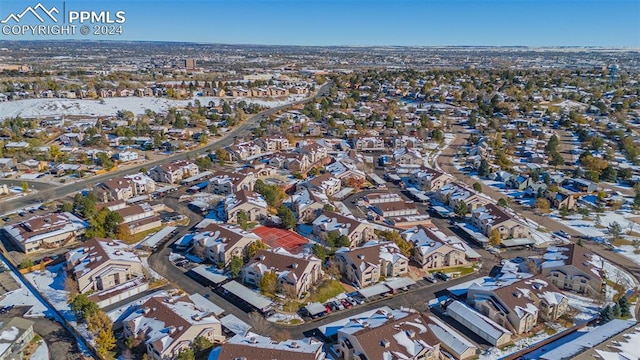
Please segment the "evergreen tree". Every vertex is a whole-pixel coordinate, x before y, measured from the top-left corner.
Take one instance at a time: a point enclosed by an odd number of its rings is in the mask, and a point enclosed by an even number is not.
[[[631,316],[630,309],[630,307],[627,299],[626,296],[621,296],[617,303],[620,309],[620,316],[624,318],[629,317]]]
[[[604,324],[614,319],[613,308],[609,305],[608,305],[600,311],[599,322],[600,324]]]

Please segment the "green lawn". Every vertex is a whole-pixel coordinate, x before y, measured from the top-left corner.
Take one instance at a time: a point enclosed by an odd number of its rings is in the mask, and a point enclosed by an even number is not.
[[[334,280],[326,280],[314,291],[311,294],[309,301],[312,302],[318,302],[323,303],[329,299],[345,291],[344,287],[342,285],[340,281]]]
[[[468,266],[466,267],[457,267],[445,269],[444,268],[443,272],[448,273],[458,273],[460,277],[461,276],[464,276],[470,274],[474,272],[474,266]]]

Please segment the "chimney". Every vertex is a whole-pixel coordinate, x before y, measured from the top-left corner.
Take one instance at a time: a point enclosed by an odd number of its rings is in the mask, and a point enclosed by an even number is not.
[[[298,264],[297,263],[293,263],[292,266],[293,269],[297,269],[298,268]]]
[[[249,340],[250,343],[253,344],[257,344],[257,340],[256,337],[251,337]]]
[[[146,306],[143,310],[144,314],[149,314],[147,313],[151,312],[151,308],[147,307]]]
[[[406,333],[409,338],[414,338],[416,334],[414,330],[407,330]]]
[[[370,326],[369,322],[366,321],[365,320],[362,324],[364,328],[369,328]]]
[[[292,343],[291,341],[290,347],[295,349],[299,348],[298,342],[297,341],[293,341]]]
[[[385,349],[386,348],[390,347],[390,341],[386,339],[380,341],[381,347],[382,345]]]
[[[364,260],[365,256],[364,254],[360,254],[359,256],[358,254],[358,258],[362,260],[363,258]]]

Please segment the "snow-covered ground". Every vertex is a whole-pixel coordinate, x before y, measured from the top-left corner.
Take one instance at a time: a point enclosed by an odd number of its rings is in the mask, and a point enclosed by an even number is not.
[[[487,349],[486,351],[479,356],[478,360],[494,360],[501,359],[511,354],[529,347],[551,336],[552,336],[543,331],[535,335],[527,338],[520,339],[514,342],[514,345],[508,347],[504,349],[492,348]],[[564,330],[562,327],[557,330]]]
[[[601,305],[597,303],[592,299],[580,296],[576,294],[569,292],[564,293],[568,298],[568,305],[576,310],[580,313],[574,317],[574,322],[579,321],[583,321],[590,320],[599,315]]]
[[[31,306],[31,309],[24,315],[27,317],[44,317],[47,309],[43,303],[27,289],[23,282],[11,271],[11,276],[15,279],[20,288],[8,293],[4,294],[0,302],[0,306],[8,306],[12,305],[17,306]]]
[[[296,314],[287,314],[277,313],[267,318],[268,321],[278,323],[289,323],[294,320],[297,320],[301,322],[304,322],[302,318],[298,315]]]
[[[143,252],[139,252],[138,254],[145,270],[146,269],[149,273],[150,277],[154,280],[161,280],[165,278],[163,277],[151,268],[148,262],[148,257],[150,253]]]
[[[105,98],[101,100],[75,99],[34,99],[0,102],[0,120],[20,116],[26,118],[41,118],[55,116],[111,116],[121,109],[131,111],[135,114],[144,114],[147,109],[159,113],[165,112],[172,107],[184,107],[198,99],[202,105],[208,105],[211,101],[218,105],[222,100],[234,102],[243,101],[267,107],[276,107],[305,98],[305,95],[295,95],[279,100],[256,99],[250,98],[234,98],[198,97],[182,100],[175,100],[166,98],[146,97],[129,97]]]

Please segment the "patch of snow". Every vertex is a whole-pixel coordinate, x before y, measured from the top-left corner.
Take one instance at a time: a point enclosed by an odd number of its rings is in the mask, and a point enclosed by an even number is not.
[[[287,314],[277,313],[267,318],[268,321],[276,323],[281,322],[289,323],[293,320],[297,320],[301,322],[303,322],[302,318],[299,315],[295,314]]]
[[[48,346],[47,346],[46,342],[42,341],[38,342],[38,346],[34,352],[29,359],[30,360],[48,360],[50,359]]]

